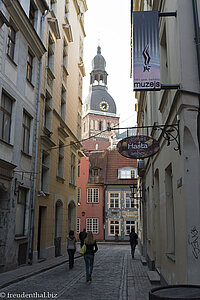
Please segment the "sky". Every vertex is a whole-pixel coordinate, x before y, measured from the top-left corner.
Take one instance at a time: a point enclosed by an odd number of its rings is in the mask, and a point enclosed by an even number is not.
[[[83,83],[83,103],[89,92],[90,74],[92,68],[91,61],[97,53],[97,46],[100,45],[101,49],[101,53],[104,57],[106,61],[106,70],[108,74],[107,84],[109,93],[115,101],[117,108],[117,113],[120,117],[120,127],[127,127],[136,126],[136,118],[135,105],[136,101],[134,96],[133,87],[133,81],[130,77],[131,63],[130,32],[131,28],[130,21],[130,0],[87,0],[88,11],[85,14],[84,21],[86,36],[84,40],[84,61],[86,73]]]

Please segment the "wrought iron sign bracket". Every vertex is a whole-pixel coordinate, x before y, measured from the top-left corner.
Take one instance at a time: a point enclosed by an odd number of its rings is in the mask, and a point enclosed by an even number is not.
[[[147,136],[148,134],[148,129],[152,128],[153,131],[160,130],[162,131],[162,135],[163,137],[167,142],[167,146],[168,146],[172,143],[170,142],[174,142],[176,143],[176,147],[172,148],[176,151],[179,151],[180,156],[181,154],[180,138],[179,127],[179,121],[180,123],[179,119],[178,122],[174,124],[159,125],[145,126],[128,127],[122,128],[108,128],[107,131],[116,130],[122,129],[127,130],[127,137],[128,135],[128,130],[131,129],[137,129],[142,128],[147,130]]]

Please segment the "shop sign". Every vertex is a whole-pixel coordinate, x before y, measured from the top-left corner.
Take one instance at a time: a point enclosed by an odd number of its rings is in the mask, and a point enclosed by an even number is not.
[[[135,91],[140,90],[161,90],[160,75],[160,53],[159,30],[159,13],[160,12],[156,11],[134,12],[136,11],[132,12],[133,22],[133,70],[134,86],[133,88]]]
[[[138,214],[137,211],[121,211],[121,216],[124,218],[132,218],[136,220],[138,218]]]
[[[133,137],[128,137],[118,142],[117,147],[118,150],[120,154],[128,158],[137,159],[141,159],[152,156],[158,152],[159,150],[159,142],[151,137],[145,136],[131,136]]]

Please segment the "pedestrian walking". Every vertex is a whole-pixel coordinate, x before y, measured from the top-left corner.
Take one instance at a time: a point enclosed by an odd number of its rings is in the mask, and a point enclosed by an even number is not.
[[[84,241],[87,235],[86,229],[84,228],[82,232],[79,233],[80,245],[80,247],[81,249],[84,243]]]
[[[131,232],[129,235],[130,239],[131,250],[132,258],[134,259],[135,250],[136,246],[138,243],[138,236],[136,232],[135,234],[135,229],[133,228],[132,227]]]
[[[69,257],[69,269],[72,269],[74,264],[74,256],[76,249],[76,239],[74,235],[74,231],[72,230],[70,230],[69,235],[67,237],[67,250]]]
[[[84,255],[85,264],[86,270],[86,280],[87,282],[92,280],[92,276],[94,260],[94,255],[98,250],[97,244],[95,239],[94,239],[93,235],[91,231],[90,230],[87,234],[87,236],[85,239],[86,251]]]

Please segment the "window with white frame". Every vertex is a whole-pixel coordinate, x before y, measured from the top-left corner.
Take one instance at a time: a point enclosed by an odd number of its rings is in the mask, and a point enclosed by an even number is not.
[[[78,188],[77,193],[77,200],[79,206],[81,202],[81,188]]]
[[[1,103],[0,110],[0,139],[4,140],[5,142],[10,143],[11,122],[12,112],[12,107],[13,101],[4,93],[2,93]]]
[[[80,218],[77,218],[77,234],[81,233],[80,232]]]
[[[24,110],[23,115],[23,122],[22,126],[23,130],[23,138],[22,149],[25,153],[29,154],[30,150],[29,147],[30,149],[30,137],[31,123],[31,119],[32,119]]]
[[[88,188],[87,191],[87,203],[98,203],[99,201],[99,189],[97,188]]]
[[[131,231],[133,227],[135,231],[136,228],[135,227],[135,221],[131,220],[126,220],[125,223],[125,235],[129,235],[131,232]]]
[[[137,207],[136,199],[132,198],[131,199],[131,194],[132,193],[128,192],[123,193],[125,194],[125,198],[124,196],[125,202],[125,208],[133,208]]]
[[[121,235],[120,226],[120,222],[121,224],[120,220],[109,220],[109,235],[111,236],[115,236],[117,233],[117,235]]]
[[[94,234],[98,234],[99,226],[98,218],[87,218],[86,221],[86,228],[87,232],[90,231]]]
[[[109,208],[120,208],[120,193],[118,192],[109,192]]]
[[[70,178],[70,183],[74,185],[75,185],[76,181],[76,178],[75,169],[76,171],[75,167],[76,157],[74,153],[72,151],[71,153],[71,163]]]
[[[28,190],[23,188],[19,188],[17,200],[16,212],[15,235],[18,236],[24,236],[25,234],[25,226],[26,216],[27,200]]]
[[[133,179],[137,178],[137,170],[136,168],[124,167],[126,168],[122,168],[118,169],[118,179]]]

